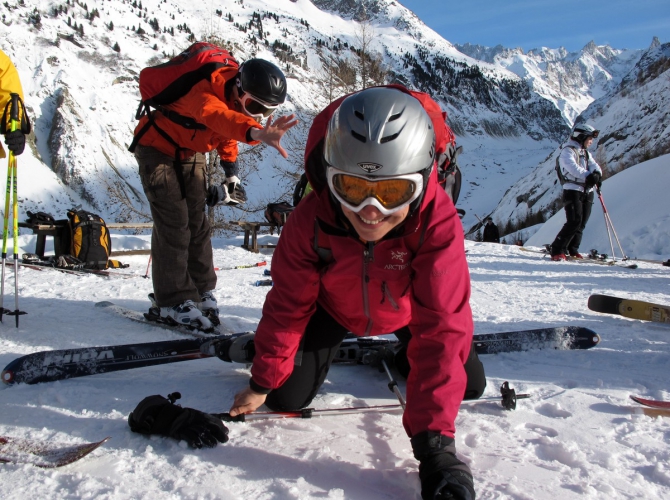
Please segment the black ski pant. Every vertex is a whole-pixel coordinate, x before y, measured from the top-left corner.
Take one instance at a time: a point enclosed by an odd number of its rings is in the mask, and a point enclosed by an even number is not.
[[[594,192],[584,193],[579,191],[567,189],[563,191],[563,199],[566,216],[566,222],[556,237],[551,246],[551,255],[557,255],[561,254],[568,255],[575,255],[579,253],[579,248],[582,238],[584,229],[589,219],[591,213],[594,200]]]
[[[348,333],[347,329],[341,325],[321,307],[317,305],[317,309],[307,325],[301,348],[297,355],[296,364],[292,373],[283,385],[269,393],[265,404],[274,411],[286,411],[302,409],[309,405],[325,380],[329,369],[341,343]],[[464,366],[467,377],[467,383],[464,399],[477,399],[483,394],[486,384],[486,380],[483,366],[477,355],[473,344],[469,357]],[[406,348],[411,336],[409,328],[405,327],[395,333],[403,346],[396,355],[395,362],[401,375],[406,377],[409,372],[409,364],[406,358]]]

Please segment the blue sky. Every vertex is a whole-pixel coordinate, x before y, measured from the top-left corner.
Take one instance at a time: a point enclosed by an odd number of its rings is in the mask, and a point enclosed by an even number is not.
[[[608,45],[620,49],[641,49],[649,47],[653,36],[658,36],[662,43],[670,41],[668,35],[670,31],[670,0],[594,0],[588,1],[566,0],[458,0],[399,0],[401,4],[414,12],[423,22],[450,42],[462,44],[468,42],[492,47],[499,44],[509,48],[520,47],[525,50],[542,47],[557,48],[562,46],[571,51],[577,51],[592,40],[598,45]]]

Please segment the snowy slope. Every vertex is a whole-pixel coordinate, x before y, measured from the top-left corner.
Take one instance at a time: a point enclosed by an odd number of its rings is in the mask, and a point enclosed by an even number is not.
[[[585,302],[591,293],[605,293],[668,304],[668,267],[642,262],[637,270],[576,263],[555,263],[512,246],[467,242],[473,292],[471,300],[477,333],[573,324],[595,329],[602,337],[601,345],[588,351],[541,351],[482,356],[488,379],[487,396],[494,396],[505,379],[519,392],[529,392],[533,398],[519,401],[517,411],[506,412],[493,402],[464,405],[457,419],[457,450],[473,469],[479,498],[515,500],[670,498],[670,452],[667,445],[670,420],[626,414],[630,393],[670,400],[670,329],[666,326],[589,312]],[[108,443],[88,457],[62,469],[46,471],[27,465],[0,465],[0,498],[204,499],[420,499],[417,467],[398,413],[230,424],[230,442],[214,449],[194,451],[173,440],[131,433],[125,418],[145,396],[180,391],[183,405],[214,412],[229,410],[234,394],[247,383],[249,370],[214,358],[29,386],[22,385],[0,389],[0,435],[70,442],[90,441],[112,436]],[[17,330],[11,317],[0,324],[0,368],[19,355],[45,349],[156,341],[179,336],[104,313],[94,307],[96,301],[111,300],[142,312],[147,308],[151,282],[144,278],[148,256],[128,256],[120,259],[130,264],[130,279],[108,279],[23,269],[19,272],[20,308],[26,311]],[[627,189],[617,187],[618,176],[606,182],[603,190],[619,235],[626,242],[638,241],[634,249],[638,256],[667,255],[670,238],[667,201],[646,204],[642,222],[627,207],[656,194],[646,177],[667,167],[667,156],[624,172]],[[366,366],[334,366],[312,406],[319,408],[396,403],[384,374]],[[260,268],[218,272],[217,295],[227,324],[236,331],[252,330],[259,321],[266,288],[251,285],[262,276]],[[254,263],[265,257],[271,266],[271,249],[258,256],[240,249],[241,238],[215,240],[215,263],[221,267]],[[114,236],[115,250],[149,248],[149,236]],[[13,306],[13,272],[7,269],[5,305]],[[33,251],[35,237],[21,236],[22,251]],[[275,241],[278,236],[263,236],[263,241]]]
[[[670,181],[670,155],[665,155],[632,167],[605,181],[601,191],[602,198],[622,247],[628,257],[661,260],[667,260],[670,255],[670,240],[665,228],[670,227],[670,198],[668,198],[667,186]],[[612,246],[609,240],[601,201],[596,197],[592,214],[586,227],[580,249],[587,252],[591,249],[621,258],[621,252],[614,236],[611,240],[616,253],[612,254]],[[526,243],[527,246],[542,246],[553,241],[565,222],[565,211],[561,210],[544,224]]]

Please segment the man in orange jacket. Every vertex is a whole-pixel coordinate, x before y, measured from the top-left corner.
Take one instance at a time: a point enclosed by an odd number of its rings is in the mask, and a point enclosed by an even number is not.
[[[213,294],[217,279],[213,266],[209,223],[205,214],[205,203],[212,206],[220,203],[237,204],[247,200],[239,179],[236,162],[239,141],[252,145],[264,143],[276,149],[285,158],[289,157],[280,142],[284,134],[297,123],[294,115],[282,116],[273,121],[271,114],[285,101],[287,90],[286,77],[276,65],[261,59],[249,59],[238,68],[225,67],[215,70],[210,77],[194,85],[186,95],[152,114],[153,126],[147,127],[148,115],[143,116],[135,131],[136,137],[142,131],[134,151],[143,187],[150,205],[154,225],[152,235],[152,275],[154,292],[149,316],[157,321],[190,326],[209,332],[219,323],[217,302]],[[205,153],[217,150],[226,176],[225,184],[207,189],[205,172],[206,164]],[[188,129],[170,120],[166,114],[171,112],[187,117],[205,126],[204,130]],[[267,117],[265,128],[258,122]]]

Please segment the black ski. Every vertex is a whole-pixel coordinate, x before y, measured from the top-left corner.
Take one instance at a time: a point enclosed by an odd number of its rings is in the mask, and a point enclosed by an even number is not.
[[[564,326],[529,330],[474,335],[474,346],[478,355],[508,352],[516,352],[539,349],[573,350],[593,348],[601,341],[599,335],[591,329],[574,326]],[[391,347],[399,342],[395,338],[361,337],[354,342],[343,341],[335,360],[341,362],[351,361],[366,364],[375,364],[377,355],[375,351],[382,347]]]
[[[215,356],[214,345],[219,341],[230,339],[230,335],[205,338],[198,338],[171,340],[148,343],[42,351],[17,358],[6,366],[1,375],[2,380],[5,384],[24,383],[32,384],[117,371]]]
[[[9,363],[1,374],[2,381],[8,385],[19,383],[33,384],[116,371],[217,356],[225,361],[248,363],[253,360],[253,333],[245,332],[229,335],[209,336],[205,338],[182,339],[136,344],[43,351],[23,356]],[[474,345],[478,354],[521,351],[531,349],[587,349],[596,345],[600,339],[596,333],[586,328],[569,326],[533,330],[476,335]],[[377,350],[381,347],[396,345],[396,340],[387,338],[353,338],[345,339],[341,347],[342,353],[338,361],[357,360],[358,353],[352,358],[349,350],[362,350],[359,354],[364,355],[366,350]]]

